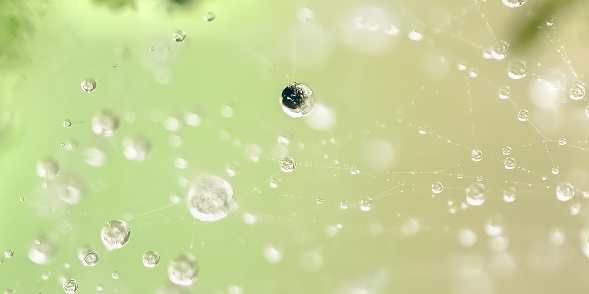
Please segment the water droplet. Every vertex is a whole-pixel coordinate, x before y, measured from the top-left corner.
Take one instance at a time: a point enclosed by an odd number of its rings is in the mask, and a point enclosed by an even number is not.
[[[471,230],[467,229],[464,229],[460,231],[458,235],[458,239],[460,244],[465,247],[469,247],[473,246],[476,242],[477,241],[477,237],[476,233]]]
[[[556,195],[558,200],[563,201],[567,201],[573,198],[575,193],[574,187],[571,183],[563,182],[565,183],[560,183],[556,188]]]
[[[286,157],[280,161],[280,167],[283,172],[285,172],[289,173],[294,171],[295,167],[295,163],[294,159],[290,157]]]
[[[269,187],[274,189],[277,188],[281,180],[280,179],[275,177],[271,177],[270,181],[269,182]]]
[[[478,162],[482,160],[483,158],[483,154],[481,150],[477,149],[473,149],[471,152],[471,159],[476,162]]]
[[[123,141],[123,153],[125,157],[130,160],[141,161],[145,160],[146,156],[148,155],[151,150],[151,141],[142,135],[139,134],[134,136],[125,138]]]
[[[58,176],[59,170],[59,163],[54,158],[50,157],[49,157],[37,162],[36,166],[37,174],[40,178],[45,179],[51,180]]]
[[[97,253],[91,246],[87,245],[85,247],[79,250],[78,251],[78,257],[81,262],[82,262],[83,266],[91,267],[96,265],[99,261],[99,257]]]
[[[56,194],[65,202],[71,204],[78,203],[81,198],[82,194],[82,186],[79,180],[75,178],[71,177],[61,177],[61,176],[56,179],[56,183],[54,186]]]
[[[518,113],[518,120],[523,122],[528,121],[529,117],[529,111],[525,109],[520,109]]]
[[[463,173],[458,173],[457,176],[458,179],[463,179],[464,177]]]
[[[499,90],[499,98],[502,99],[506,99],[510,98],[510,93],[511,91],[509,86],[502,86]]]
[[[154,251],[147,251],[147,252],[143,254],[142,258],[143,264],[145,267],[152,268],[156,266],[159,263],[160,257],[158,253]]]
[[[348,209],[349,202],[347,201],[341,201],[340,204],[341,209]]]
[[[112,111],[108,109],[105,109],[95,115],[92,119],[92,129],[94,133],[106,137],[111,137],[118,128],[119,124],[119,117]]]
[[[6,258],[10,258],[14,256],[14,251],[12,249],[10,249],[6,251],[5,250],[4,254]]]
[[[515,201],[516,197],[516,189],[512,187],[509,188],[503,191],[503,197],[505,202],[511,202]]]
[[[427,132],[427,127],[425,126],[420,126],[418,132],[420,134],[426,134]]]
[[[282,252],[274,246],[272,245],[266,245],[264,248],[264,255],[267,260],[272,263],[276,263],[281,261],[282,259]]]
[[[198,262],[195,257],[191,254],[184,254],[178,256],[173,260],[170,263],[168,267],[168,275],[171,282],[178,285],[185,286],[189,286],[193,284],[197,279],[200,271]]]
[[[97,85],[96,80],[95,80],[91,78],[87,78],[81,82],[81,87],[82,91],[89,93],[93,92],[96,89]]]
[[[61,143],[60,146],[65,149],[65,150],[70,151],[76,148],[78,145],[77,141],[70,139],[71,140],[66,140],[66,141]]]
[[[184,116],[184,120],[187,125],[194,126],[198,126],[201,124],[202,120],[200,116],[196,114],[191,112],[187,112]]]
[[[580,203],[576,203],[571,205],[570,210],[571,215],[578,215],[580,213],[581,209],[581,205]]]
[[[554,166],[554,168],[553,166],[551,170],[552,174],[553,174],[555,175],[559,173],[559,168],[558,166]]]
[[[507,156],[510,155],[512,150],[510,146],[505,146],[507,147],[502,148],[502,154]]]
[[[432,192],[438,194],[436,193],[441,193],[443,190],[443,184],[440,182],[434,182],[432,185]]]
[[[503,217],[501,214],[495,214],[485,220],[484,227],[485,231],[488,236],[498,236],[502,234],[503,234],[504,230]]]
[[[567,140],[564,138],[562,138],[558,140],[558,144],[562,146],[566,145],[567,144]]]
[[[507,7],[514,8],[523,6],[526,2],[528,0],[502,0],[503,4],[507,6]]]
[[[229,211],[232,202],[233,190],[230,184],[223,179],[219,177],[211,175],[207,175],[199,178],[193,186],[189,190],[187,199],[188,203],[188,208],[191,214],[196,218],[202,221],[217,221],[226,217]]]
[[[516,163],[515,159],[511,157],[506,157],[504,161],[504,165],[505,169],[506,169],[510,170],[515,168],[516,167]]]
[[[480,182],[484,180],[482,179],[484,179],[482,175],[478,175],[476,178],[476,180]]]
[[[485,187],[482,183],[478,182],[476,182],[472,184],[467,188],[466,189],[466,202],[470,205],[476,206],[480,205],[484,203],[486,198],[485,195]]]
[[[309,115],[313,109],[315,101],[314,100],[314,95],[311,89],[307,86],[303,84],[295,82],[289,85],[282,91],[281,98],[281,104],[283,109],[286,114],[292,117],[301,117]]]
[[[69,119],[65,119],[62,123],[62,126],[66,128],[67,128],[71,127],[72,123]]]
[[[210,11],[204,16],[203,17],[204,21],[208,22],[212,22],[216,17],[215,13],[211,11]]]
[[[35,240],[29,249],[28,256],[31,261],[37,264],[47,264],[53,257],[56,251],[56,245],[46,236],[41,236]]]
[[[232,177],[236,175],[239,168],[239,164],[237,162],[233,162],[225,165],[225,171],[229,177]]]
[[[181,30],[176,30],[173,34],[172,36],[174,41],[178,42],[182,42],[185,39],[186,35],[185,31]]]
[[[114,271],[113,273],[112,271],[112,278],[115,279],[119,279],[120,277],[120,273],[118,271]]]
[[[521,60],[513,60],[508,66],[508,76],[512,79],[520,79],[526,76],[527,72],[527,65],[525,61]]]
[[[468,77],[474,78],[478,76],[478,68],[471,68],[471,69],[468,75],[470,76]]]
[[[126,222],[121,220],[111,220],[102,228],[101,233],[101,238],[105,246],[108,250],[112,250],[121,248],[127,244],[129,240],[130,236],[130,231],[128,227]]]
[[[369,211],[371,210],[373,205],[373,201],[372,198],[368,197],[360,201],[360,207],[362,211]]]
[[[316,200],[317,204],[323,204],[325,202],[324,198],[320,197],[319,196]]]
[[[78,284],[76,280],[74,279],[68,279],[70,280],[66,280],[63,284],[63,289],[65,293],[74,293],[76,292],[78,288]]]
[[[507,41],[500,40],[492,49],[492,55],[494,59],[498,59],[499,60],[503,59],[507,56],[509,48],[509,43],[505,42]]]
[[[586,93],[585,87],[581,84],[574,84],[569,90],[569,97],[573,100],[579,100],[585,97]]]
[[[164,128],[170,131],[176,132],[180,130],[182,125],[179,119],[171,116],[169,116],[165,118],[163,122]]]
[[[360,172],[359,168],[357,167],[352,167],[350,170],[350,174],[355,175],[359,174]]]

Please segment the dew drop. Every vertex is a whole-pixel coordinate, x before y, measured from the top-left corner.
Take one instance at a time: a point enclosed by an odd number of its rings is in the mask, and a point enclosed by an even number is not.
[[[181,30],[176,30],[172,35],[174,41],[178,42],[182,42],[185,39],[186,35],[185,31]]]
[[[373,205],[373,201],[372,198],[368,197],[360,201],[360,209],[363,211],[369,211],[371,210]]]
[[[507,56],[509,48],[509,43],[506,42],[506,41],[500,40],[492,49],[492,54],[493,58],[499,60],[503,59]]]
[[[111,137],[118,128],[119,124],[119,117],[111,110],[105,109],[95,115],[92,119],[92,129],[94,133],[106,137]]]
[[[355,175],[359,174],[360,172],[359,168],[357,167],[352,167],[350,170],[350,174]]]
[[[478,206],[484,203],[486,198],[485,195],[485,187],[482,183],[478,182],[475,182],[469,186],[466,190],[466,201],[469,205]]]
[[[56,252],[56,246],[47,236],[41,236],[35,240],[29,249],[28,256],[31,261],[37,264],[46,264],[51,261],[54,256]]]
[[[476,162],[478,162],[482,160],[483,158],[483,154],[481,150],[477,149],[473,149],[471,152],[471,159]]]
[[[36,167],[37,174],[40,178],[45,179],[51,180],[58,176],[59,170],[59,164],[56,159],[52,158],[53,157],[49,157],[37,162]]]
[[[463,173],[458,173],[457,176],[458,179],[463,179],[464,177]]]
[[[502,148],[502,154],[507,156],[510,155],[512,150],[510,146],[505,146],[507,147]]]
[[[348,209],[349,203],[348,201],[341,201],[340,204],[340,208],[346,210],[344,209]]]
[[[290,157],[286,157],[280,161],[280,169],[284,172],[289,173],[294,171],[296,165],[294,159]]]
[[[503,4],[507,6],[507,7],[514,8],[523,6],[526,2],[528,0],[502,0]]]
[[[269,181],[269,187],[274,189],[277,188],[281,181],[280,179],[275,177],[271,177]]]
[[[432,192],[437,194],[442,192],[444,187],[443,188],[443,184],[440,182],[434,182],[432,185]]]
[[[418,133],[421,134],[426,134],[427,132],[427,127],[423,126],[420,126],[418,130]]]
[[[152,268],[156,266],[159,263],[160,257],[158,253],[154,251],[148,251],[144,253],[142,257],[143,264],[145,267]]]
[[[66,128],[67,128],[71,127],[72,123],[71,120],[67,119],[66,119],[62,122],[62,126]]]
[[[97,85],[96,80],[95,80],[91,78],[87,78],[81,82],[81,88],[83,92],[89,93],[93,92],[96,89]]]
[[[286,114],[292,117],[303,117],[309,115],[313,109],[315,101],[314,100],[314,95],[311,89],[307,86],[303,84],[295,82],[287,86],[282,92],[280,101],[283,109]]]
[[[516,189],[512,187],[509,188],[503,191],[503,195],[504,201],[509,203],[515,201],[516,197]]]
[[[563,182],[565,183],[560,183],[556,188],[556,195],[558,200],[563,201],[567,201],[573,198],[575,193],[574,187],[571,183]]]
[[[580,213],[581,209],[581,205],[580,203],[576,203],[571,205],[570,210],[571,215],[578,215]]]
[[[574,84],[569,90],[569,97],[573,100],[579,100],[585,97],[586,93],[585,87],[581,84]]]
[[[323,204],[325,202],[324,198],[320,197],[319,196],[316,200],[317,204]]]
[[[204,21],[208,22],[212,22],[216,17],[215,13],[211,11],[210,11],[204,16],[203,17]]]
[[[501,235],[504,231],[503,216],[500,214],[495,214],[485,220],[484,227],[485,231],[487,235],[492,237]]]
[[[559,168],[558,166],[554,166],[554,168],[553,166],[551,170],[552,174],[553,174],[555,175],[559,173]]]
[[[94,266],[98,263],[99,259],[99,257],[97,253],[91,246],[87,245],[85,247],[79,250],[78,251],[78,257],[84,266],[90,267]]]
[[[558,144],[562,146],[566,145],[567,144],[567,140],[564,138],[562,138],[558,140]]]
[[[509,99],[511,91],[509,86],[502,86],[499,90],[498,94],[500,99]]]
[[[517,116],[518,118],[518,120],[524,122],[529,120],[529,111],[525,109],[520,109]]]
[[[221,220],[227,216],[232,202],[233,190],[230,184],[220,177],[210,175],[201,176],[189,190],[187,198],[188,208],[191,214],[199,220],[208,222]]]
[[[10,250],[6,250],[4,253],[4,256],[7,258],[12,258],[14,255],[14,251],[12,249],[8,249]]]
[[[506,157],[504,161],[504,165],[505,169],[506,169],[510,170],[515,168],[516,167],[516,163],[515,159],[511,157]]]
[[[178,256],[173,260],[170,263],[168,267],[168,275],[171,282],[178,285],[183,286],[189,286],[193,284],[197,279],[200,271],[198,262],[194,256],[190,254],[183,254]]]
[[[74,279],[68,279],[70,280],[66,280],[63,284],[63,289],[65,293],[74,293],[76,292],[78,288],[78,284],[76,280]]]
[[[139,134],[134,136],[128,137],[123,140],[123,154],[128,160],[141,161],[145,160],[145,159],[151,150],[151,141],[142,135]]]
[[[527,72],[527,65],[525,61],[521,60],[513,60],[508,66],[508,76],[512,79],[521,79],[526,76]]]
[[[127,244],[129,240],[130,236],[130,231],[128,227],[126,222],[121,220],[111,220],[102,228],[101,233],[101,238],[103,243],[108,250],[112,250],[121,248]]]
[[[276,263],[281,261],[282,259],[282,252],[274,246],[272,245],[266,245],[264,249],[264,255],[267,260],[272,263]]]

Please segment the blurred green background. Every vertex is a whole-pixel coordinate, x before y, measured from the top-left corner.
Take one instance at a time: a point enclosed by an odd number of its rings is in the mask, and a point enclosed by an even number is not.
[[[584,210],[588,189],[587,98],[569,99],[570,88],[584,83],[588,60],[586,4],[567,1],[564,10],[542,8],[555,1],[466,0],[378,1],[82,1],[0,0],[0,252],[13,250],[13,257],[0,255],[0,290],[21,293],[62,293],[64,279],[77,279],[79,293],[95,293],[99,285],[104,293],[502,293],[585,293],[589,285],[588,213]],[[188,212],[185,196],[194,178],[204,173],[220,176],[233,186],[235,206],[225,219],[205,224]],[[316,106],[310,117],[294,119],[284,114],[278,101],[283,88],[295,81],[308,85],[315,92]],[[192,253],[200,262],[199,279],[190,287],[173,286],[166,271],[170,261],[184,253]],[[127,220],[132,234],[128,245],[108,252],[100,240],[100,229],[112,219]],[[153,148],[144,162],[128,161],[123,155],[123,139],[140,133],[150,140]],[[121,118],[114,136],[106,138],[92,133],[92,116],[109,108]],[[49,264],[34,264],[27,255],[36,238],[47,235],[57,248]],[[36,175],[36,163],[51,156],[60,163],[59,177],[47,182]],[[55,192],[68,179],[80,187],[81,199],[76,205],[63,202]],[[468,204],[465,190],[478,180],[486,186],[484,205]],[[87,244],[95,248],[101,259],[95,267],[83,267],[76,252]],[[508,65],[517,60],[527,61],[526,77],[516,80],[508,78]],[[576,195],[569,201],[556,200],[557,185],[571,182]],[[148,250],[157,251],[162,257],[156,268],[144,268],[140,257]],[[298,163],[293,173],[281,173],[278,161],[289,155]],[[511,44],[506,58],[493,58],[492,50],[503,39]],[[98,87],[91,93],[82,92],[80,82],[94,77]],[[171,36],[177,29],[186,31],[186,39],[176,43]],[[498,93],[501,87],[510,86],[510,98],[500,99]],[[515,202],[504,201],[504,192],[516,189]],[[507,156],[516,159],[514,170],[503,167]],[[482,150],[482,161],[471,160],[472,150]],[[528,110],[529,121],[517,120],[521,110]],[[431,192],[436,181],[444,185],[441,193]],[[216,16],[211,22],[202,18],[211,12]],[[508,145],[512,154],[501,152]]]

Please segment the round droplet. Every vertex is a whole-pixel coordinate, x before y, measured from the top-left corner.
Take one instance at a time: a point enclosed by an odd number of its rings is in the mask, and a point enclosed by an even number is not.
[[[574,84],[569,90],[569,97],[573,100],[579,100],[585,97],[586,93],[585,87],[581,84]]]
[[[555,175],[559,173],[559,168],[558,166],[554,166],[554,168],[553,166],[551,170],[552,174],[553,174]]]
[[[171,261],[168,267],[168,275],[171,282],[178,285],[185,286],[189,286],[193,284],[197,279],[199,274],[199,264],[195,257],[189,253],[185,255],[178,255],[175,259]]]
[[[564,182],[566,183],[560,183],[556,188],[556,195],[558,200],[563,201],[567,201],[574,197],[575,192],[574,187],[571,183],[570,183]]]
[[[185,39],[186,35],[185,31],[181,30],[178,30],[174,32],[172,38],[173,36],[173,40],[177,42],[181,42]]]
[[[114,271],[112,274],[112,278],[115,279],[119,279],[120,277],[120,273],[118,271]]]
[[[372,198],[368,197],[360,201],[360,207],[362,211],[369,211],[371,210],[373,205],[373,201]]]
[[[502,148],[502,154],[507,156],[510,155],[512,150],[510,146],[505,146],[507,147]]]
[[[82,194],[82,186],[81,182],[77,179],[72,177],[65,177],[61,176],[56,178],[56,182],[53,186],[57,195],[65,202],[69,204],[73,204],[78,203],[81,198]]]
[[[442,192],[443,190],[443,184],[440,182],[434,182],[432,185],[432,192],[437,194]]]
[[[527,65],[525,61],[521,60],[513,60],[508,66],[508,76],[512,79],[520,79],[526,76],[527,72]]]
[[[85,247],[79,250],[78,251],[78,257],[81,262],[82,262],[83,266],[87,266],[89,267],[94,266],[98,263],[99,259],[99,257],[97,253],[91,246],[87,245]]]
[[[529,111],[525,109],[520,109],[518,113],[518,120],[524,122],[529,120]]]
[[[486,198],[485,195],[485,187],[482,183],[478,182],[475,182],[467,188],[466,189],[466,202],[470,205],[476,206],[480,205],[484,203]]]
[[[29,250],[28,255],[30,260],[35,263],[40,264],[46,264],[51,261],[53,257],[56,252],[56,246],[49,238],[45,236],[41,236],[34,241]]]
[[[71,127],[72,123],[71,120],[67,119],[66,119],[62,122],[62,126],[66,128],[67,128]]]
[[[486,219],[484,224],[484,228],[487,235],[492,237],[501,235],[504,231],[503,216],[500,214],[494,214],[494,215]]]
[[[352,167],[350,170],[350,174],[355,175],[359,174],[360,172],[359,168],[357,167]]]
[[[281,104],[283,109],[285,113],[292,117],[301,117],[309,115],[313,109],[315,101],[314,100],[314,95],[311,89],[307,86],[303,84],[295,82],[289,85],[282,91],[281,98]]]
[[[514,8],[523,6],[526,2],[528,0],[502,0],[503,4],[507,6],[507,7]]]
[[[506,99],[510,98],[510,93],[511,91],[509,86],[502,86],[499,90],[499,98],[502,99]]]
[[[481,150],[477,149],[473,149],[471,152],[471,159],[476,162],[478,162],[482,160],[483,158],[483,154]]]
[[[295,163],[294,159],[290,157],[286,157],[280,161],[280,167],[283,172],[285,172],[289,173],[294,171],[295,167]]]
[[[37,162],[36,167],[37,174],[40,178],[45,179],[51,180],[58,176],[59,170],[59,163],[54,158],[50,157],[49,157]]]
[[[134,136],[125,138],[123,141],[123,153],[125,157],[130,160],[141,161],[145,160],[145,159],[151,150],[151,141],[144,136],[139,134]]]
[[[503,197],[505,202],[511,202],[515,201],[516,197],[516,189],[512,187],[509,188],[503,191]]]
[[[96,81],[95,80],[91,78],[87,78],[81,82],[81,89],[85,92],[90,93],[94,91],[96,89],[97,85]]]
[[[156,266],[159,263],[160,257],[158,253],[154,251],[148,251],[142,255],[142,260],[145,267],[152,268]]]
[[[101,236],[103,243],[108,250],[112,250],[116,249],[121,248],[127,244],[129,240],[130,236],[130,231],[128,227],[126,222],[121,220],[111,220],[103,227],[101,232]]]
[[[423,126],[420,126],[418,130],[418,133],[421,134],[426,134],[427,132],[427,127]]]
[[[492,49],[492,55],[494,59],[498,59],[499,60],[504,59],[507,55],[509,48],[509,43],[505,42],[507,41],[500,40]]]
[[[264,248],[264,255],[267,260],[272,263],[276,263],[281,261],[282,259],[283,254],[282,253],[279,249],[272,245],[266,245]]]
[[[463,179],[464,177],[463,173],[458,173],[457,176],[458,179]]]
[[[106,137],[111,137],[118,128],[119,124],[119,118],[112,110],[105,109],[95,115],[92,119],[92,129],[94,133]]]
[[[14,255],[14,251],[12,249],[8,249],[10,250],[6,250],[4,253],[4,256],[7,258],[12,258]]]
[[[226,217],[229,211],[232,202],[233,190],[230,184],[220,177],[210,175],[199,177],[193,186],[189,189],[187,200],[190,213],[196,218],[202,221],[217,221]]]
[[[506,169],[510,170],[515,168],[516,167],[516,163],[515,159],[511,157],[506,157],[504,161],[504,165],[505,169]]]
[[[280,179],[275,177],[271,177],[268,184],[269,184],[269,187],[274,189],[277,188],[281,181]]]
[[[216,17],[215,13],[210,11],[202,18],[207,22],[209,22],[213,21]]]
[[[347,201],[341,201],[340,204],[340,208],[343,209],[348,209],[349,202]]]
[[[325,202],[324,198],[320,197],[319,196],[316,200],[317,204],[323,204]]]
[[[562,146],[566,145],[567,144],[567,140],[564,138],[562,138],[558,140],[558,144]]]
[[[76,292],[78,288],[78,284],[76,280],[74,279],[68,279],[70,280],[66,280],[63,284],[63,289],[65,293],[74,293]]]

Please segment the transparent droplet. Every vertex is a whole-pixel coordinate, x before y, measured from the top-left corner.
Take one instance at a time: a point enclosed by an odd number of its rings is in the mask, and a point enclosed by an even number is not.
[[[264,255],[267,260],[272,263],[276,263],[281,261],[282,259],[282,253],[279,249],[272,245],[266,245],[264,248]]]
[[[154,251],[147,251],[147,252],[143,254],[142,258],[143,264],[145,267],[152,268],[156,266],[159,263],[160,257],[158,253]]]
[[[559,173],[559,168],[558,166],[554,166],[554,168],[553,166],[551,170],[552,174],[553,174],[555,175]]]
[[[277,188],[280,183],[281,180],[280,179],[275,177],[271,177],[269,181],[269,187],[274,189]]]
[[[190,254],[184,254],[178,256],[173,260],[170,263],[168,267],[168,275],[171,282],[178,285],[185,286],[189,286],[193,284],[197,279],[200,271],[198,262],[194,256]]]
[[[505,146],[507,147],[502,148],[502,154],[507,156],[510,155],[512,150],[510,146]]]
[[[112,278],[115,279],[119,279],[120,277],[120,273],[118,271],[114,271],[113,273],[112,271]]]
[[[89,267],[94,266],[98,263],[99,259],[99,257],[97,253],[91,246],[87,245],[85,247],[79,250],[78,251],[78,257],[81,262],[82,262],[83,266],[87,266]]]
[[[371,210],[373,205],[373,201],[372,198],[368,197],[360,201],[360,207],[362,211],[369,211]]]
[[[505,169],[506,169],[510,170],[515,168],[516,167],[516,163],[515,159],[511,157],[506,157],[504,161],[504,165]]]
[[[176,30],[173,34],[172,36],[174,41],[178,42],[182,42],[185,39],[186,35],[185,31],[181,30]]]
[[[92,119],[92,129],[94,133],[106,137],[111,137],[118,128],[119,124],[119,117],[111,110],[105,109],[95,115]]]
[[[471,69],[468,75],[470,76],[468,77],[474,78],[478,76],[478,68],[471,68]]]
[[[581,209],[581,205],[580,203],[576,203],[571,205],[570,210],[571,215],[578,215],[580,213]]]
[[[500,214],[495,214],[485,220],[484,227],[485,231],[488,236],[498,236],[504,233],[504,229],[503,216]]]
[[[28,255],[29,259],[33,262],[37,264],[46,264],[52,260],[56,252],[56,247],[55,243],[46,236],[40,236],[34,241],[29,250]]]
[[[283,172],[285,172],[289,173],[294,171],[295,167],[295,163],[294,159],[290,157],[286,157],[280,161],[280,167]]]
[[[71,127],[72,123],[71,120],[67,119],[66,119],[62,122],[62,126],[66,128],[67,128]]]
[[[515,201],[516,197],[516,189],[512,187],[509,188],[503,191],[503,197],[505,202],[511,202]]]
[[[360,172],[359,168],[357,167],[352,167],[350,170],[350,174],[355,175],[359,174]]]
[[[189,211],[194,217],[202,221],[217,221],[226,217],[232,203],[233,190],[230,184],[223,179],[219,177],[211,175],[207,175],[199,178],[193,186],[189,189],[187,200]]]
[[[492,54],[494,59],[498,59],[499,60],[503,59],[507,56],[509,48],[509,43],[505,42],[507,41],[500,40],[492,49]]]
[[[514,8],[523,6],[526,2],[528,0],[502,0],[503,4],[507,6],[507,7]]]
[[[130,160],[141,161],[145,160],[145,159],[151,150],[151,141],[142,135],[139,134],[134,136],[125,138],[123,141],[123,153],[125,157]]]
[[[320,197],[319,196],[316,200],[317,204],[323,204],[325,202],[324,198]]]
[[[585,87],[581,84],[574,84],[569,90],[569,97],[573,100],[579,100],[585,97],[586,93]]]
[[[506,99],[510,98],[510,93],[511,91],[509,86],[502,86],[499,90],[499,98],[502,99]]]
[[[91,78],[87,78],[81,82],[81,89],[85,92],[90,93],[94,91],[96,89],[97,85],[96,80],[95,80]]]
[[[66,280],[63,284],[63,289],[65,293],[74,293],[76,292],[78,288],[78,284],[76,280],[74,279],[68,279],[70,280]]]
[[[71,177],[63,177],[61,176],[56,179],[56,183],[53,186],[57,195],[65,202],[69,204],[73,204],[78,203],[81,198],[82,194],[82,187],[81,183],[78,179]]]
[[[204,21],[209,22],[213,21],[216,17],[215,13],[211,11],[210,11],[204,16],[203,17]]]
[[[477,241],[477,237],[476,233],[471,230],[467,229],[464,229],[460,231],[458,235],[458,239],[460,244],[465,247],[469,247],[473,246],[476,242]]]
[[[226,164],[225,169],[226,172],[228,176],[232,177],[236,175],[239,168],[239,164],[237,162],[233,162],[233,163]]]
[[[65,149],[65,150],[70,151],[76,148],[77,148],[78,144],[76,140],[70,139],[71,140],[66,140],[66,141],[61,143],[60,146]]]
[[[102,228],[101,233],[101,238],[103,243],[108,250],[112,250],[121,248],[127,244],[129,240],[130,236],[130,231],[126,222],[121,220],[111,220]]]
[[[567,144],[567,140],[564,138],[562,138],[558,140],[558,144],[562,146],[566,145]]]
[[[164,128],[170,131],[176,132],[180,130],[182,126],[181,121],[177,118],[170,116],[169,116],[165,118],[163,122]]]
[[[471,159],[476,162],[478,162],[482,160],[483,158],[483,154],[481,150],[477,149],[473,149],[471,152]]]
[[[526,76],[527,72],[527,65],[525,61],[521,60],[513,60],[508,66],[508,76],[512,79],[520,79]]]
[[[575,193],[574,187],[571,183],[565,182],[557,185],[556,190],[556,195],[558,200],[563,201],[567,201],[573,198]]]
[[[309,115],[313,109],[315,101],[313,92],[309,87],[303,84],[295,82],[287,86],[282,92],[280,101],[283,109],[286,114],[292,117],[301,117]]]
[[[436,193],[441,193],[443,190],[443,184],[440,182],[434,182],[432,185],[432,192],[438,194]]]
[[[458,173],[457,176],[458,179],[463,179],[464,177],[463,173]]]
[[[485,195],[485,187],[482,183],[478,182],[475,182],[469,186],[466,190],[466,202],[470,205],[476,206],[480,205],[484,203],[486,198]]]
[[[184,116],[184,120],[187,125],[194,126],[199,126],[202,122],[202,121],[201,117],[197,114],[191,112],[187,112]]]
[[[107,159],[106,153],[104,151],[94,148],[90,148],[86,150],[85,154],[86,158],[85,157],[85,162],[92,166],[98,167],[103,166]]]
[[[524,122],[529,120],[529,111],[525,109],[520,109],[517,116],[518,118],[518,120]]]
[[[37,174],[40,178],[50,180],[54,179],[58,175],[59,171],[59,164],[56,159],[55,159],[51,157],[47,157],[47,158],[37,162],[36,167]]]
[[[482,175],[478,175],[476,178],[476,180],[480,182],[484,180],[482,179],[484,179]]]
[[[348,209],[349,203],[348,201],[341,201],[340,204],[340,208],[343,209]]]
[[[421,134],[426,134],[427,132],[427,127],[425,126],[420,126],[418,130],[418,133]]]

